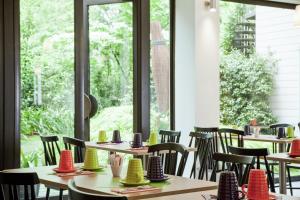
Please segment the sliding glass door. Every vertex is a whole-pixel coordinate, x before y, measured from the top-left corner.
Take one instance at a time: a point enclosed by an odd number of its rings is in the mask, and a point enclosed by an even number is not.
[[[127,139],[131,138],[131,134],[133,131],[133,3],[129,1],[124,2],[122,1],[115,3],[106,3],[99,0],[99,4],[89,5],[87,10],[88,14],[88,48],[89,52],[88,63],[89,63],[86,76],[90,95],[97,103],[98,111],[91,116],[89,125],[90,131],[90,138],[95,139],[99,130],[107,130],[109,137],[114,129],[120,130],[122,137]]]
[[[26,167],[43,164],[44,160],[42,146],[39,135],[56,135],[60,137],[65,136],[74,136],[74,37],[74,0],[61,0],[57,1],[47,0],[20,0],[20,59],[20,70],[21,74],[20,78],[21,86],[20,92],[21,114],[20,122],[21,142],[21,166]]]

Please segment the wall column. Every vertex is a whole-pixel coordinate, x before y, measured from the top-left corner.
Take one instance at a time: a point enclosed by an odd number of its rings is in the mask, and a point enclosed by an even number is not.
[[[19,77],[20,75],[19,70],[20,50],[19,46],[20,42],[19,23],[19,0],[0,0],[0,169],[19,167],[20,161],[20,133],[19,129],[20,121],[20,95],[19,97],[20,87]]]
[[[220,111],[219,94],[219,12],[211,13],[204,7],[204,0],[176,0],[176,33],[175,42],[176,46],[175,57],[175,129],[182,131],[181,143],[188,145],[190,131],[193,131],[194,126],[208,127],[219,126],[219,109]],[[191,154],[187,163],[187,169],[190,169],[193,161]],[[190,171],[186,170],[184,175],[189,176]]]

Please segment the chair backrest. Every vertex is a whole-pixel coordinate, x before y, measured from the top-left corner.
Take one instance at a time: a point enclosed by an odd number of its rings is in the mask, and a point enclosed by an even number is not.
[[[232,129],[219,129],[219,135],[223,151],[225,152],[223,153],[228,153],[228,146],[232,146],[234,145],[234,141],[238,141],[237,142],[236,146],[241,147],[243,147],[243,141],[244,131],[240,130]]]
[[[205,134],[209,134],[213,135],[213,149],[214,151],[212,152],[219,152],[219,144],[218,140],[219,142],[218,134],[219,128],[215,127],[206,128],[198,127],[194,127],[194,131],[197,132]]]
[[[227,166],[227,170],[235,172],[238,180],[239,186],[240,186],[247,183],[249,174],[251,168],[253,168],[254,162],[254,157],[252,156],[244,156],[231,154],[219,153],[214,153],[213,155],[214,165],[210,180],[212,181],[216,181],[216,179],[217,167],[220,161],[223,165],[223,171],[225,170],[225,166]]]
[[[273,124],[268,127],[272,130],[271,131],[272,135],[277,135],[278,129],[281,128],[294,127],[294,126],[290,124],[283,123],[281,124]]]
[[[159,134],[161,137],[161,143],[167,143],[171,142],[175,143],[179,143],[180,141],[181,132],[179,131],[165,130],[161,130],[160,129]]]
[[[69,195],[69,199],[72,200],[127,200],[127,197],[121,196],[112,196],[96,194],[89,193],[81,191],[78,189],[76,187],[74,180],[70,180],[68,184]]]
[[[210,162],[212,161],[213,149],[212,145],[213,141],[213,137],[211,134],[207,134],[196,132],[190,132],[190,135],[189,133],[190,138],[189,147],[193,147],[197,149],[197,150],[194,154],[194,159],[192,168],[190,176],[191,179],[191,177],[195,178],[196,176],[196,166],[200,166],[198,173],[198,179],[203,179],[205,174],[206,176],[206,180],[208,180],[208,171]],[[199,163],[199,165],[196,164]]]
[[[39,184],[39,179],[36,173],[16,173],[4,172],[0,172],[0,184],[1,188],[9,187],[8,188],[8,195],[9,199],[14,200],[18,200],[20,199],[18,191],[18,186],[23,186],[24,190],[24,195],[23,199],[25,200],[29,200],[30,199],[34,200],[36,199],[34,185]],[[3,190],[2,193],[1,191],[2,195],[3,195],[1,199],[5,199]]]
[[[262,168],[260,166],[261,162],[261,158],[263,158],[265,166],[267,172],[268,180],[271,192],[275,192],[275,187],[274,182],[270,168],[268,161],[266,157],[269,155],[269,151],[268,148],[250,148],[234,147],[230,146],[228,147],[229,153],[230,153],[238,155],[251,156],[255,156],[256,158],[256,168],[258,169]]]
[[[154,155],[156,154],[162,157],[162,163],[164,167],[164,173],[172,175],[182,176],[183,174],[187,158],[188,158],[188,153],[183,145],[175,143],[162,143],[164,144],[159,144],[153,145],[148,147],[148,152],[153,154]],[[177,160],[179,153],[181,157],[178,167],[177,166]]]
[[[63,137],[63,140],[65,147],[66,150],[72,150],[72,146],[74,146],[75,163],[80,163],[84,162],[84,156],[85,146],[85,142],[82,140],[74,138],[68,137]]]
[[[55,165],[57,164],[56,155],[57,153],[60,154],[60,149],[58,144],[59,138],[56,136],[40,136],[42,141],[44,150],[45,158],[45,164],[48,165]]]

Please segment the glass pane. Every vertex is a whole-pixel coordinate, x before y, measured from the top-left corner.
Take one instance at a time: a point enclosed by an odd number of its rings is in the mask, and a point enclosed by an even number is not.
[[[38,134],[63,136],[67,135],[74,136],[74,33],[74,0],[59,0],[55,1],[49,0],[20,0],[20,7],[21,57],[21,155],[22,167],[27,167],[34,165],[42,164],[44,161],[42,145]]]
[[[170,9],[169,0],[151,0],[151,6],[150,10],[151,14],[151,56],[151,72],[150,76],[151,86],[151,131],[157,132],[161,129],[170,129],[170,13]]]
[[[90,131],[92,140],[96,140],[99,130],[103,130],[107,131],[110,140],[112,133],[115,129],[120,130],[122,139],[130,140],[133,129],[133,42],[132,38],[133,28],[133,22],[132,2],[126,3],[112,4],[89,6],[89,19],[90,63],[90,93],[97,99],[98,105],[98,111],[94,117],[90,121]]]

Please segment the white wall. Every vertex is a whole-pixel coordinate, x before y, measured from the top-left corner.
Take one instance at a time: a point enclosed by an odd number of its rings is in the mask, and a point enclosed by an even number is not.
[[[188,145],[189,136],[189,132],[192,131],[194,126],[210,127],[219,125],[219,40],[219,14],[209,12],[204,6],[204,0],[176,0],[176,41],[175,70],[175,120],[176,130],[181,130],[182,134],[181,143]],[[187,165],[187,169],[190,169],[191,160]],[[189,175],[190,171],[186,170],[184,175]]]
[[[196,64],[195,62],[196,72],[196,118],[195,125],[201,127],[219,127],[220,104],[219,95],[220,97],[219,88],[220,79],[219,70],[219,39],[220,35],[219,30],[219,13],[215,12],[211,12],[207,9],[202,1],[197,0],[195,8],[196,8],[196,21],[195,28],[196,26],[195,34],[196,32],[195,42]]]
[[[300,121],[300,29],[295,27],[293,22],[294,10],[281,9],[265,7],[256,7],[256,48],[258,53],[266,54],[270,52],[274,53],[275,58],[278,59],[278,70],[275,79],[275,90],[270,100],[272,109],[274,113],[278,118],[280,122],[296,124]]]

